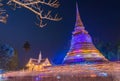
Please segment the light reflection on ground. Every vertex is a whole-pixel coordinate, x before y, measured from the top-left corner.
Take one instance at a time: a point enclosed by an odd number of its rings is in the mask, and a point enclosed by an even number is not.
[[[31,72],[33,71],[23,71],[9,72],[5,74],[4,73],[4,77],[6,77],[9,79],[6,81],[120,81],[120,62],[110,62],[112,63],[100,64],[82,64],[70,65],[56,66],[47,68],[43,71],[39,72],[35,71]]]

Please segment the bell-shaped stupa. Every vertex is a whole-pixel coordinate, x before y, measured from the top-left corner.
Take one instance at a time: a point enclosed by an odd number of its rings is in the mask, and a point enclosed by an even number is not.
[[[80,17],[79,10],[78,11],[78,6],[76,3],[76,21],[75,28],[72,34],[72,37],[71,46],[69,51],[65,57],[63,63],[66,64],[71,64],[86,63],[97,63],[108,62],[108,61],[99,51],[94,45],[92,41],[92,38],[91,37],[85,29],[85,28]]]

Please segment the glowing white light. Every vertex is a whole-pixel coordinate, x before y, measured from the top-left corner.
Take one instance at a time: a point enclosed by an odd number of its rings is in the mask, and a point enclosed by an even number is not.
[[[62,78],[58,75],[57,78],[58,79]]]
[[[107,77],[109,75],[107,73],[103,72],[99,73],[99,76],[102,76]]]
[[[75,56],[80,57],[82,55],[77,55]]]
[[[2,74],[0,74],[0,80],[4,79],[3,78]]]

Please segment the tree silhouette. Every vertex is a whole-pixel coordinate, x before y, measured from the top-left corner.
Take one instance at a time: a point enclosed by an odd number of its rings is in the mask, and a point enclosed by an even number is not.
[[[0,43],[0,69],[7,69],[7,64],[11,59],[14,54],[14,49],[10,46],[8,44],[4,44]]]
[[[115,61],[117,56],[116,53],[116,49],[114,45],[115,44],[110,43],[112,42],[107,42],[107,43],[98,39],[95,39],[94,42],[96,46],[100,51],[108,60]]]
[[[117,49],[117,60],[120,61],[120,40],[119,40],[116,45]]]
[[[26,41],[23,46],[23,47],[27,53],[29,51],[31,47],[30,46],[29,42],[27,41]]]
[[[15,70],[19,69],[19,65],[18,56],[17,49],[16,51],[15,49],[14,54],[10,60],[7,64],[7,70],[11,70],[9,71],[14,70]]]

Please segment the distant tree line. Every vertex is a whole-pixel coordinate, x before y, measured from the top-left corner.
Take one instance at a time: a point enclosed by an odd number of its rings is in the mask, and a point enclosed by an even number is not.
[[[97,39],[95,39],[93,40],[95,45],[106,58],[111,61],[116,61],[120,60],[120,41],[118,41],[115,43],[109,42],[105,42],[101,40]]]

